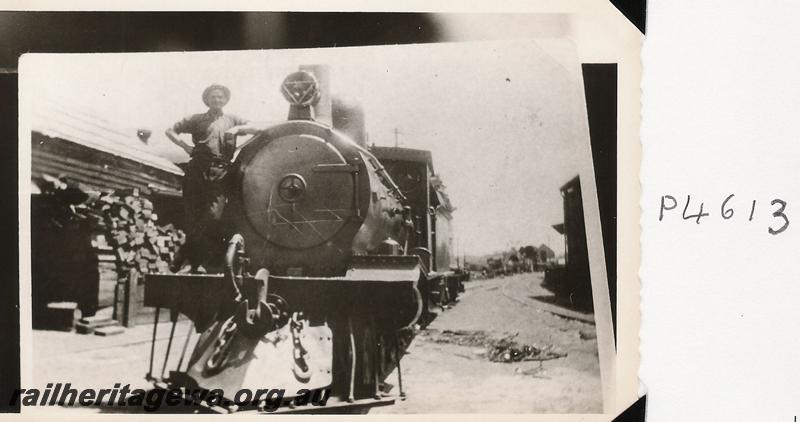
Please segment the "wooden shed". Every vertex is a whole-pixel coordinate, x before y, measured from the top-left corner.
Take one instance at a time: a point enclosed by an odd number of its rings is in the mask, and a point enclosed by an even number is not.
[[[582,197],[580,179],[576,176],[563,185],[560,189],[563,200],[564,222],[553,225],[553,228],[565,236],[565,267],[557,266],[546,269],[544,286],[552,290],[557,295],[564,297],[575,307],[582,310],[589,310],[593,309],[591,282]]]
[[[180,228],[182,221],[181,188],[183,173],[179,167],[156,153],[153,148],[137,136],[136,130],[127,130],[117,127],[91,112],[42,98],[34,106],[31,117],[31,245],[33,321],[34,326],[47,303],[61,301],[77,302],[84,316],[93,315],[100,308],[113,306],[119,298],[120,283],[119,258],[105,229],[87,220],[67,215],[75,209],[71,201],[79,201],[85,193],[107,194],[111,192],[144,198],[153,205],[161,224],[171,223]],[[41,187],[54,178],[68,186],[60,195],[47,194]]]

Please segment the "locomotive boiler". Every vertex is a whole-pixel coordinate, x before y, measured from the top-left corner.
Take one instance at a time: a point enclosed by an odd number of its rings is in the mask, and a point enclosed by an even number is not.
[[[223,391],[228,399],[243,388],[255,391],[270,387],[284,389],[287,402],[311,390],[327,389],[331,395],[326,407],[388,405],[403,394],[400,360],[410,340],[410,331],[429,314],[430,296],[431,250],[416,245],[421,232],[406,197],[380,162],[370,151],[336,129],[314,120],[313,106],[319,98],[319,87],[313,75],[302,70],[286,77],[281,89],[291,108],[286,122],[264,129],[241,148],[229,171],[228,201],[220,225],[226,239],[224,250],[218,254],[218,274],[149,274],[145,276],[145,305],[157,308],[148,377],[161,387]],[[191,331],[176,364],[169,363],[175,326],[181,313],[193,321],[193,331],[201,334],[186,358]],[[155,359],[156,329],[160,310],[169,308],[172,326],[159,376]],[[249,402],[230,401],[231,406],[216,409],[265,409],[264,401],[251,397]],[[393,371],[397,373],[396,385],[386,379]]]

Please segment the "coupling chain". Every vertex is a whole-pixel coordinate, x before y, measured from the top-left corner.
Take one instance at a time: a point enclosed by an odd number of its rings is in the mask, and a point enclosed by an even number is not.
[[[296,378],[302,382],[308,382],[311,376],[311,372],[308,363],[308,352],[301,342],[301,331],[305,328],[303,321],[300,320],[303,316],[302,312],[294,312],[290,321],[290,331],[292,336],[293,348],[293,357],[294,361],[293,372]]]
[[[209,358],[206,362],[205,369],[208,371],[216,371],[221,369],[227,359],[233,337],[234,337],[238,329],[238,327],[232,316],[223,325],[214,343],[214,350]]]

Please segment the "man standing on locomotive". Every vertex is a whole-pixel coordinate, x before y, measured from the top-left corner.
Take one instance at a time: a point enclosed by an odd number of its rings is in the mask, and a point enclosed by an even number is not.
[[[218,224],[227,201],[225,178],[236,148],[235,135],[243,132],[243,126],[249,122],[238,116],[223,113],[223,108],[230,99],[230,91],[226,86],[214,84],[203,90],[202,99],[208,108],[207,112],[188,116],[177,122],[170,128],[166,130],[166,136],[190,155],[191,159],[184,167],[183,193],[187,236],[187,242],[173,262],[173,271],[205,271],[203,266],[208,265],[209,250],[214,249],[221,243],[223,234]],[[179,134],[190,134],[194,145],[190,145],[180,138]],[[183,265],[188,258],[189,264]]]

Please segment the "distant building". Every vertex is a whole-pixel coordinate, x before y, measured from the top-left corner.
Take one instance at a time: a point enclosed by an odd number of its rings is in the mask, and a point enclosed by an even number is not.
[[[537,256],[537,264],[542,265],[551,262],[555,259],[555,252],[545,244],[543,244],[538,247],[536,252]]]

